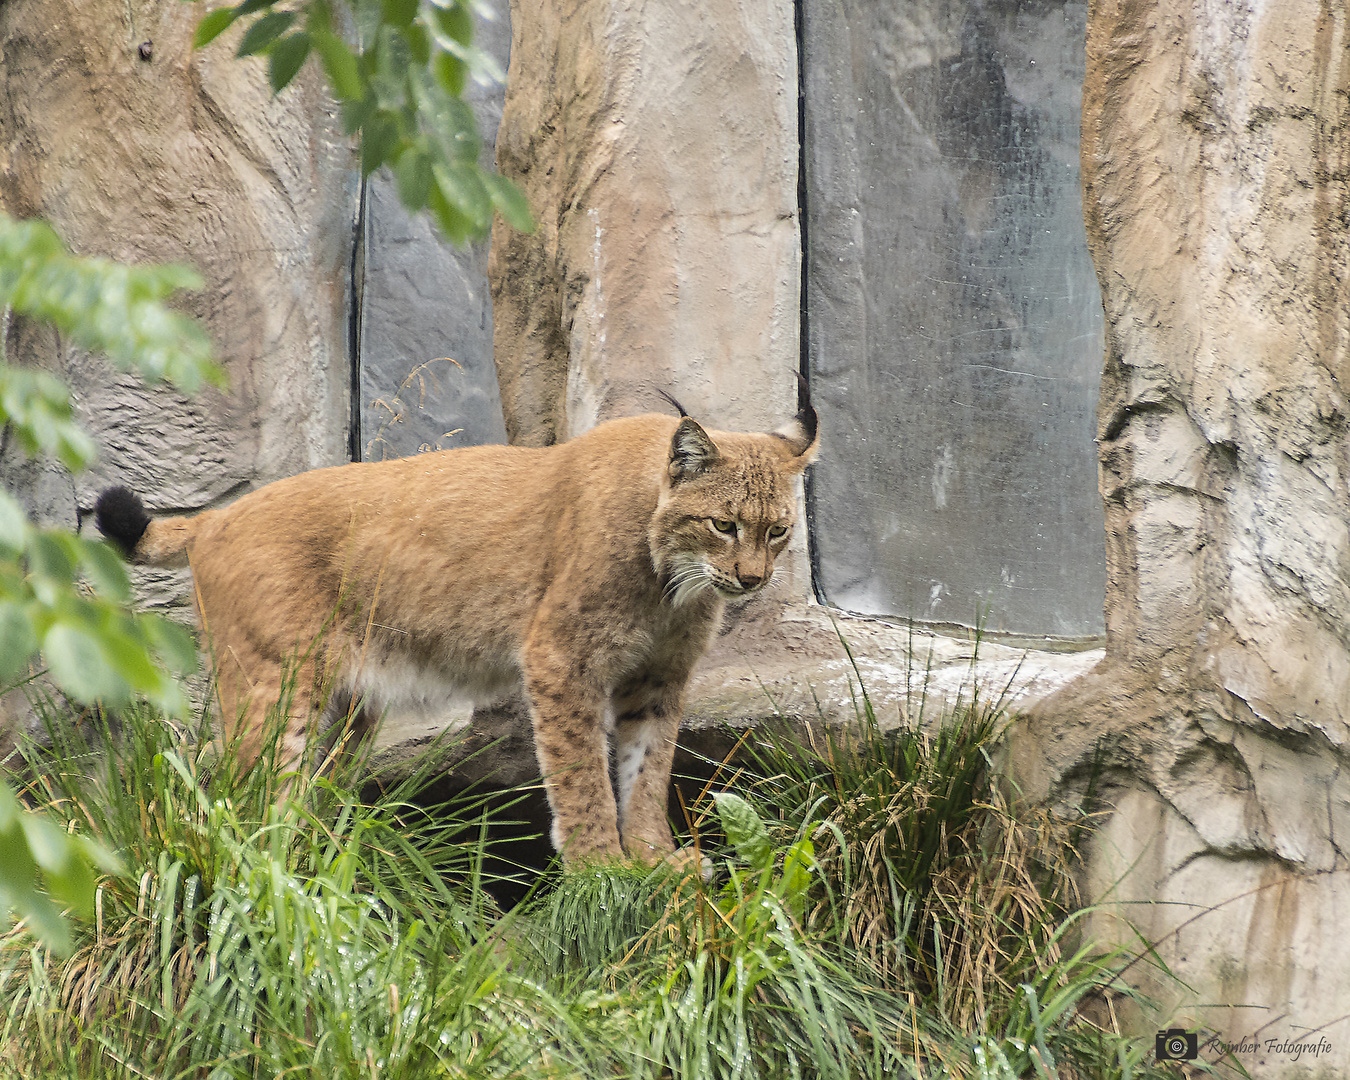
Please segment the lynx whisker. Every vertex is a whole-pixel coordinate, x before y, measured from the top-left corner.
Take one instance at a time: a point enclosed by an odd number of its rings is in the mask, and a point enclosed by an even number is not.
[[[710,570],[701,560],[694,559],[690,561],[677,564],[664,590],[666,599],[674,606],[679,607],[713,586]]]

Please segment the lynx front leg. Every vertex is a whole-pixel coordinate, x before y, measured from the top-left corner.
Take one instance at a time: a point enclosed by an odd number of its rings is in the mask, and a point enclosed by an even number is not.
[[[665,685],[643,686],[615,701],[615,737],[617,764],[619,822],[624,850],[632,857],[649,861],[667,856],[677,849],[667,819],[667,800],[676,739],[683,712],[683,683],[676,687]]]
[[[553,815],[552,840],[567,864],[621,856],[616,807],[608,770],[608,739],[604,717],[605,693],[589,684],[584,671],[555,667],[546,660],[533,662],[526,656],[525,684],[530,704],[537,753],[546,793]]]

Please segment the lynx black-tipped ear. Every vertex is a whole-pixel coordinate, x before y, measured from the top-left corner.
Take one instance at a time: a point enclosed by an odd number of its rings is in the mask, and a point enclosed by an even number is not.
[[[684,408],[679,401],[666,391],[659,388],[655,391],[677,410],[681,418],[688,417],[689,413]]]
[[[151,521],[140,498],[125,486],[116,486],[106,490],[99,496],[95,508],[95,522],[99,531],[119,548],[126,557],[130,557]]]
[[[672,481],[678,483],[698,475],[714,465],[720,458],[719,451],[704,429],[690,417],[685,416],[678,425],[672,438],[669,463],[669,474]]]

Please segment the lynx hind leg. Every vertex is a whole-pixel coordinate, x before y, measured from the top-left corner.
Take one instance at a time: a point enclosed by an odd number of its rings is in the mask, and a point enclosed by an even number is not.
[[[246,667],[240,663],[219,665],[218,688],[223,743],[234,750],[240,776],[262,763],[279,775],[295,770],[301,763],[313,724],[317,721],[315,707],[320,698],[316,664],[310,659],[295,666],[255,658]]]
[[[650,862],[670,856],[676,849],[667,816],[668,794],[676,740],[682,714],[682,692],[666,687],[644,687],[616,701],[614,735],[617,764],[617,794],[619,825],[624,850],[631,857]]]
[[[588,685],[583,673],[554,667],[547,660],[532,662],[527,656],[525,678],[540,769],[553,818],[551,839],[567,865],[621,857],[616,805],[610,779],[604,693]]]

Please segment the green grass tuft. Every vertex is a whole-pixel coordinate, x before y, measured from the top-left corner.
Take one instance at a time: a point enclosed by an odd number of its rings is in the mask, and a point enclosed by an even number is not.
[[[1149,1043],[1090,1020],[1094,1008],[1129,991],[1114,978],[1126,959],[1080,940],[1068,833],[1048,817],[1015,812],[999,784],[992,750],[1007,718],[1001,699],[972,698],[941,717],[914,717],[884,732],[864,695],[858,721],[847,734],[827,729],[800,741],[766,735],[758,741],[759,779],[694,809],[710,824],[701,839],[716,868],[712,880],[619,863],[566,872],[509,913],[496,908],[485,886],[486,831],[478,803],[419,808],[413,797],[427,775],[375,794],[362,762],[341,754],[317,775],[278,776],[271,766],[240,773],[233,752],[142,707],[123,713],[119,729],[52,715],[53,749],[30,750],[25,801],[116,854],[127,872],[101,878],[92,918],[75,918],[75,951],[57,957],[19,926],[0,939],[0,1077],[456,1077],[845,1078],[1122,1080],[1155,1076]]]

